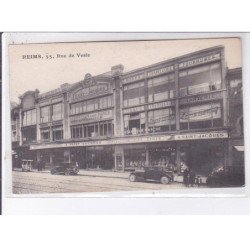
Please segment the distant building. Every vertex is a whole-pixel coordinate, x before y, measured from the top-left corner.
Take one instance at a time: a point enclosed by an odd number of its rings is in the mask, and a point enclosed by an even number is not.
[[[13,108],[11,113],[13,125],[12,129],[13,147],[17,159],[26,158],[37,160],[42,159],[48,163],[63,161],[77,161],[81,168],[91,168],[112,169],[124,171],[147,165],[165,165],[172,163],[180,174],[184,165],[192,167],[196,173],[206,176],[216,167],[222,165],[231,167],[234,162],[234,150],[242,152],[243,141],[242,94],[232,94],[241,87],[236,82],[241,82],[241,69],[227,70],[225,64],[224,47],[220,46],[200,51],[131,71],[126,73],[122,65],[113,66],[110,72],[95,76],[87,73],[82,81],[72,84],[63,84],[58,88],[45,93],[37,91],[28,91],[20,97],[20,105]],[[240,113],[237,104],[241,109]]]

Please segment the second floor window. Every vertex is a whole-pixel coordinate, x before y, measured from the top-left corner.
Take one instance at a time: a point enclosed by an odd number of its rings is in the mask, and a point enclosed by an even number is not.
[[[131,84],[124,86],[123,98],[124,102],[123,100],[124,107],[140,105],[145,103],[145,88],[143,80],[142,82],[139,82]]]
[[[41,140],[46,141],[50,140],[50,128],[41,128]]]
[[[44,107],[43,108],[42,106],[40,115],[41,119],[41,123],[48,122],[50,121],[51,112],[50,111],[50,106],[46,106]]]
[[[62,103],[60,103],[52,105],[52,119],[53,121],[57,120],[61,120],[63,117],[63,108]]]
[[[23,126],[27,126],[34,125],[37,123],[36,116],[36,109],[32,109],[34,110],[31,110],[23,112]]]
[[[53,141],[62,140],[63,138],[63,126],[54,126],[56,127],[52,127],[52,131]]]

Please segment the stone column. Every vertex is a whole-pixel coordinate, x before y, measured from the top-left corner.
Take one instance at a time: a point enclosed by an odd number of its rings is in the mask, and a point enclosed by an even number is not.
[[[113,77],[112,81],[114,97],[114,135],[117,136],[123,135],[122,126],[123,121],[122,114],[122,78],[121,80],[122,73],[124,68],[123,65],[116,65],[111,68],[112,76]]]
[[[41,139],[40,126],[40,108],[38,104],[36,107],[36,120],[37,122],[36,127],[37,141],[38,143]]]
[[[68,99],[68,97],[67,93],[64,93],[63,98],[63,135],[64,139],[70,139],[71,136],[70,131],[70,122],[69,118],[70,110]]]
[[[20,135],[19,146],[22,146],[23,142],[21,141],[23,140],[22,135],[22,110],[20,107],[19,112],[19,128],[18,128],[20,132]]]
[[[179,100],[180,93],[179,88],[180,90],[179,81],[179,67],[178,63],[176,63],[174,69],[175,67],[175,91],[176,95],[175,106],[175,114],[176,130],[178,134],[180,130],[180,123]],[[178,173],[180,173],[181,165],[181,157],[180,146],[180,142],[177,141],[176,146],[176,163],[178,171]]]
[[[223,92],[223,108],[222,106],[223,114],[223,125],[225,126],[229,126],[229,110],[228,93],[228,85],[226,81],[226,70],[225,57],[224,48],[221,52],[221,81],[222,89],[226,90],[224,91]]]

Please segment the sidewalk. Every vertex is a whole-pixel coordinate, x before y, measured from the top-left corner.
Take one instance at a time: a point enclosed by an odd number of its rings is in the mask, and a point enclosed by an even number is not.
[[[130,172],[117,172],[111,171],[95,170],[91,170],[79,169],[79,171],[78,175],[89,176],[96,177],[100,177],[117,178],[121,178],[128,179],[130,174]],[[31,172],[40,173],[50,173],[50,170],[46,169],[41,171],[37,171],[37,169],[35,169]],[[23,170],[16,168],[15,167],[14,171],[18,171],[20,172]]]

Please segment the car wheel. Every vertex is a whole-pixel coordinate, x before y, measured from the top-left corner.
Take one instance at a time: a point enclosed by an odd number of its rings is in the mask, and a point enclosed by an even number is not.
[[[70,174],[70,170],[66,170],[65,173],[66,176],[69,176]]]
[[[136,180],[137,179],[135,174],[130,174],[129,178],[130,182],[135,182]]]
[[[164,184],[169,184],[170,183],[170,179],[166,176],[162,176],[164,177],[161,177],[161,183]]]

